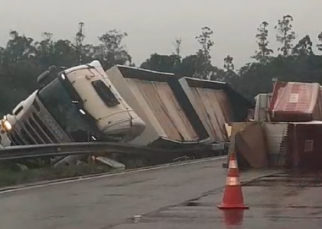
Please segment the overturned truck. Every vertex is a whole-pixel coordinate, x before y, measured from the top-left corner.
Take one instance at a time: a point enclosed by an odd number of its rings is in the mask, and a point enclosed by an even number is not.
[[[25,100],[21,102],[13,109],[12,114],[7,115],[2,121],[2,130],[2,145],[6,146],[11,145],[24,145],[72,142],[104,141],[115,142],[127,142],[132,140],[141,134],[145,128],[145,123],[121,97],[115,88],[112,84],[98,61],[93,61],[92,63],[71,68],[62,71],[52,68],[38,77],[38,89]],[[65,158],[55,158],[53,162],[55,164],[62,162],[75,162],[77,155]]]
[[[247,111],[254,105],[236,92],[227,83],[202,80],[184,77],[179,77],[173,74],[152,71],[124,66],[115,66],[105,72],[97,60],[90,63],[62,70],[51,68],[38,77],[38,89],[25,100],[18,104],[14,110],[2,120],[1,142],[2,146],[40,144],[68,142],[87,142],[91,141],[129,143],[136,145],[152,147],[178,153],[167,153],[172,159],[189,151],[189,155],[200,157],[212,155],[214,151],[224,151],[229,139],[225,126],[233,122],[244,121],[247,117]],[[56,158],[51,162],[55,165],[75,163],[80,157],[74,156]],[[114,159],[123,161],[128,159],[122,157],[111,155]],[[165,160],[166,155],[153,155]]]

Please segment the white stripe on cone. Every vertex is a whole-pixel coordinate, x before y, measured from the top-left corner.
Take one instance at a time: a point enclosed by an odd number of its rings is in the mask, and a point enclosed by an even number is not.
[[[227,177],[226,180],[226,185],[229,186],[233,186],[240,185],[239,178],[237,177]]]
[[[235,160],[230,160],[229,164],[229,168],[236,169],[237,169],[237,161]]]

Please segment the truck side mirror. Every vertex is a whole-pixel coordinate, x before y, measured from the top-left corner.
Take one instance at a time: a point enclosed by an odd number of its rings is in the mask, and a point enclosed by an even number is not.
[[[57,68],[56,66],[50,66],[47,71],[43,72],[42,74],[38,76],[37,81],[37,87],[39,88],[46,85],[47,84],[54,78],[52,74],[54,72],[58,69]]]

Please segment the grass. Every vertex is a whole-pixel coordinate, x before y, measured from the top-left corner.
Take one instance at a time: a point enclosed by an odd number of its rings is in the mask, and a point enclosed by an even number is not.
[[[13,170],[6,168],[0,168],[0,187],[4,187],[9,186],[25,184],[34,182],[56,180],[54,179],[70,178],[87,175],[91,175],[96,174],[108,172],[112,171],[112,169],[105,165],[91,164],[81,164],[73,166],[64,166],[56,168],[51,167],[47,167],[35,169],[21,170]]]
[[[117,172],[118,170],[113,169],[104,164],[96,163],[81,163],[77,165],[71,166],[61,166],[56,168],[52,167],[47,167],[45,161],[39,160],[28,164],[28,169],[23,169],[23,167],[17,165],[25,164],[26,161],[0,162],[0,188],[17,185],[21,185],[35,182],[57,180],[55,179],[73,178],[81,176],[99,174],[109,172]],[[127,169],[132,169],[144,166],[143,164],[132,162],[134,163],[127,163],[126,166]],[[39,168],[34,168],[37,166],[43,166]]]

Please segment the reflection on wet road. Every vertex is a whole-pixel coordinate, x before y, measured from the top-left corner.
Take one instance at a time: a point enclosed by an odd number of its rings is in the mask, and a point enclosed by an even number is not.
[[[138,223],[130,223],[117,226],[115,229],[134,229],[138,228],[142,229],[155,228],[155,227],[164,229],[177,228],[192,228],[255,229],[270,229],[274,228],[283,229],[322,228],[322,195],[320,194],[322,185],[322,173],[314,173],[298,174],[281,172],[277,174],[264,177],[253,181],[243,185],[243,191],[246,204],[251,208],[248,210],[235,210],[221,211],[215,206],[221,202],[222,192],[218,191],[211,191],[200,197],[182,204],[163,209],[143,216]]]

